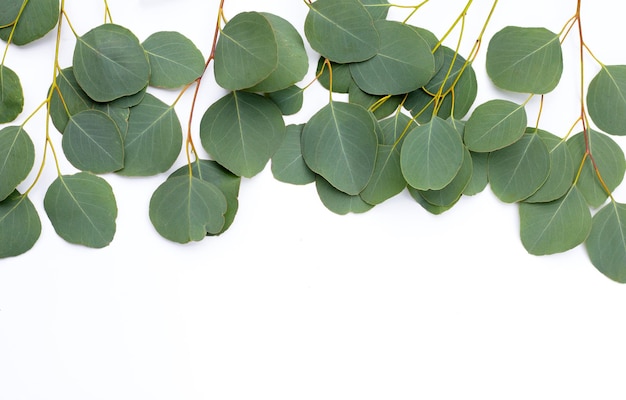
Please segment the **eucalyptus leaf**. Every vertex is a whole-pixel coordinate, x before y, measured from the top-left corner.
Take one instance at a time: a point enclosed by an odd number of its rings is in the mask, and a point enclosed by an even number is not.
[[[407,184],[402,172],[400,161],[400,147],[393,145],[385,145],[379,144],[374,171],[370,180],[360,195],[363,200],[370,204],[374,205],[379,204],[403,191],[406,188]]]
[[[345,215],[349,213],[353,213],[357,214],[366,212],[373,208],[373,205],[367,203],[359,195],[350,195],[339,190],[332,185],[320,176],[318,175],[315,180],[316,184],[316,189],[320,199],[326,208],[335,213],[341,215]]]
[[[68,242],[94,248],[100,248],[108,246],[114,237],[116,228],[117,206],[111,186],[102,178],[87,172],[80,172],[73,175],[60,175],[49,187],[44,198],[44,207],[49,219],[58,235]]]
[[[36,209],[28,197],[19,193],[18,191],[14,191],[10,195],[0,202],[0,259],[17,256],[26,252],[32,248],[39,238],[41,233],[41,222]]]
[[[626,204],[618,203],[613,201],[602,208],[593,216],[591,232],[586,242],[586,248],[592,263],[599,271],[609,278],[620,283],[626,283]]]
[[[386,19],[387,17],[390,6],[391,6],[387,0],[359,0],[363,4],[374,20],[379,20]]]
[[[488,186],[488,161],[490,153],[476,153],[470,151],[472,162],[472,176],[466,188],[464,189],[463,194],[467,196],[472,196],[482,192]]]
[[[431,190],[421,191],[420,193],[425,200],[436,206],[448,207],[454,205],[459,200],[470,181],[473,173],[473,166],[470,151],[464,148],[463,162],[459,171],[450,183],[441,189],[437,190]]]
[[[159,234],[169,240],[180,243],[186,243],[192,241],[200,241],[206,236],[207,232],[216,234],[221,232],[225,222],[224,215],[227,209],[227,202],[225,196],[216,185],[192,176],[176,176],[168,179],[159,186],[151,197],[149,209],[149,216],[153,225]]]
[[[371,111],[376,119],[381,119],[390,115],[396,111],[400,105],[403,99],[403,96],[397,95],[387,95],[383,96],[379,95],[372,95],[365,92],[357,85],[354,83],[350,86],[348,100],[351,103],[358,104]]]
[[[149,83],[152,86],[166,88],[176,88],[181,87],[192,82],[201,76],[204,72],[205,64],[204,58],[201,52],[190,39],[178,32],[168,31],[160,31],[152,34],[141,44],[147,53],[151,71]]]
[[[304,100],[303,90],[297,86],[294,85],[284,89],[266,94],[266,96],[274,102],[279,108],[283,115],[292,115],[298,113],[302,108]]]
[[[0,202],[8,197],[28,175],[33,167],[35,156],[35,151],[33,143],[29,136],[21,126],[8,126],[0,129]]]
[[[589,115],[598,128],[607,133],[615,135],[626,135],[626,65],[604,65],[591,81],[588,88],[586,100]]]
[[[349,103],[332,101],[309,119],[302,132],[302,152],[304,160],[310,169],[321,176],[337,189],[350,195],[357,195],[367,184],[374,170],[377,150],[377,137],[375,131],[375,123],[370,113],[361,106]]]
[[[348,93],[354,82],[350,70],[350,64],[342,64],[330,61],[330,67],[324,63],[326,60],[323,56],[319,58],[316,71],[317,81],[326,89],[335,93]],[[332,75],[332,88],[331,85],[331,73]]]
[[[401,146],[402,143],[407,132],[419,125],[417,123],[404,113],[398,112],[389,117],[379,121],[381,135],[379,135],[379,143],[383,145],[392,145]]]
[[[425,210],[434,215],[439,215],[451,209],[456,203],[448,206],[442,206],[434,205],[428,202],[421,194],[424,192],[409,186],[408,191],[411,197]]]
[[[15,23],[12,25],[4,28],[0,28],[0,38],[6,42],[11,34],[11,30],[15,27],[12,39],[12,43],[19,45],[25,45],[43,37],[57,25],[60,13],[60,0],[28,0],[20,17],[16,22],[13,16],[17,17],[15,11],[18,1],[21,8],[23,0],[2,0],[2,13],[6,12]],[[7,8],[5,11],[5,5],[8,1]],[[20,8],[17,8],[18,13]]]
[[[94,108],[97,103],[90,98],[79,85],[76,79],[73,70],[73,66],[60,70],[55,79],[56,86],[51,87],[50,100],[48,105],[51,119],[57,130],[62,133],[65,129],[70,117],[82,111]]]
[[[16,119],[23,110],[24,102],[24,96],[22,87],[18,75],[12,70],[4,65],[0,65],[0,123],[10,122]]]
[[[3,27],[13,25],[16,20],[24,2],[24,0],[3,0],[2,5],[2,11],[3,11],[0,15],[0,27]]]
[[[224,96],[209,107],[203,116],[200,125],[200,137],[203,146],[213,159],[238,176],[252,177],[262,171],[283,140],[285,132],[285,125],[279,108],[270,100],[260,95],[247,92],[231,92]]]
[[[128,29],[119,25],[108,23],[97,26],[78,38],[76,44],[73,55],[73,70],[78,83],[91,99],[100,102],[106,102],[127,96],[133,95],[145,89],[149,83],[150,71],[150,66],[147,55],[136,36]]]
[[[527,123],[527,117],[524,106],[508,100],[494,99],[496,100],[490,100],[478,106],[473,112],[466,123],[465,130],[464,141],[466,145],[471,151],[478,152],[489,152],[497,150],[513,144],[524,135]]]
[[[304,124],[297,125],[288,125],[286,131],[285,137],[281,145],[273,155],[271,161],[271,170],[274,178],[282,182],[299,185],[303,185],[311,183],[315,181],[315,175],[307,166],[302,156],[301,137]]]

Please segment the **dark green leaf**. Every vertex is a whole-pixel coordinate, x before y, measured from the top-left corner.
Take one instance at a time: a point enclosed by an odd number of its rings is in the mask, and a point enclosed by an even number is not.
[[[12,43],[19,45],[24,45],[41,38],[53,29],[57,24],[60,13],[60,0],[28,0],[23,12],[19,18],[15,26],[15,31],[12,38]],[[18,1],[21,8],[23,0],[9,0],[8,9],[9,19],[16,20],[12,15],[18,16],[14,14]],[[0,29],[0,39],[7,41],[14,26],[5,27]],[[5,11],[5,4],[8,0],[3,0],[1,7],[3,14]]]
[[[436,206],[446,207],[454,205],[460,198],[470,181],[473,173],[473,166],[470,151],[464,148],[464,152],[463,163],[459,171],[450,183],[443,188],[438,190],[431,190],[421,191],[420,193],[425,200]]]
[[[527,123],[527,117],[524,106],[507,100],[502,100],[497,99],[490,100],[480,105],[475,109],[466,123],[464,139],[466,145],[471,151],[478,152],[489,152],[497,150],[512,144],[521,138],[525,131]]]
[[[381,119],[390,115],[396,111],[403,100],[403,96],[397,95],[393,96],[387,95],[388,96],[372,95],[365,92],[357,85],[353,83],[350,88],[348,98],[350,103],[358,104],[371,111],[376,119]]]
[[[301,185],[311,183],[315,181],[315,175],[308,167],[304,161],[302,156],[301,141],[301,135],[304,125],[288,125],[286,131],[284,141],[272,157],[271,169],[274,178],[280,181],[292,184]]]
[[[0,123],[10,122],[16,119],[23,109],[24,103],[24,96],[21,84],[18,75],[12,70],[4,65],[0,65]]]
[[[316,73],[318,77],[317,81],[327,90],[331,90],[330,82],[331,70],[332,72],[332,92],[337,93],[348,93],[350,88],[354,82],[350,70],[350,64],[341,64],[330,61],[330,69],[325,63],[325,59],[322,55],[318,61]]]
[[[33,167],[35,155],[34,146],[30,137],[21,126],[9,126],[0,130],[0,201],[3,200],[13,192],[16,188],[28,175]]]
[[[269,98],[278,106],[283,115],[292,115],[298,113],[302,107],[304,99],[303,90],[297,86],[293,85],[285,89],[278,91],[265,94]]]
[[[407,186],[406,181],[402,173],[400,162],[400,147],[393,145],[379,145],[376,160],[376,164],[371,178],[367,185],[361,193],[361,198],[368,203],[374,205],[379,204],[403,191]]]
[[[473,172],[470,181],[462,194],[469,196],[475,195],[483,191],[488,184],[488,160],[490,153],[480,153],[470,152],[472,160]]]
[[[451,209],[455,205],[444,206],[440,206],[434,205],[425,200],[421,193],[423,192],[417,189],[408,186],[408,190],[412,198],[424,209],[430,213],[434,215],[438,215],[443,213]]]
[[[349,195],[337,189],[320,176],[317,176],[315,181],[316,183],[316,189],[320,199],[327,209],[337,214],[342,215],[350,213],[363,213],[370,210],[373,206],[362,200],[360,196],[356,195]]]
[[[593,217],[591,232],[586,242],[586,247],[592,264],[602,273],[609,278],[617,282],[626,283],[626,204],[611,202],[597,212]]]
[[[27,196],[22,195],[15,190],[12,194],[0,202],[0,258],[14,257],[22,254],[31,249],[37,241],[41,233],[41,224],[39,216],[34,206]]]

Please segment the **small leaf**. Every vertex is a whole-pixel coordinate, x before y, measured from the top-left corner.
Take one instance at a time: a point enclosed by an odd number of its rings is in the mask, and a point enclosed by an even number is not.
[[[372,57],[378,52],[380,39],[371,15],[358,0],[318,0],[309,5],[309,11],[306,16],[304,28],[305,35],[312,48],[326,58],[337,63],[347,63],[364,61]]]
[[[74,73],[77,81],[90,98],[99,102],[106,102],[141,92],[149,84],[150,66],[147,55],[136,36],[128,29],[118,25],[107,23],[96,27],[77,39],[76,45],[73,56]]]
[[[541,203],[520,203],[519,207],[520,221],[520,234],[522,243],[529,253],[535,255],[542,255],[553,254],[567,251],[577,246],[586,240],[591,230],[592,220],[591,213],[584,198],[576,187],[572,187],[570,191],[562,198],[551,202]]]
[[[12,194],[0,202],[0,259],[17,256],[26,252],[32,248],[39,238],[41,233],[41,222],[38,214],[34,206],[27,196],[22,195],[15,190]]]
[[[331,90],[330,83],[330,71],[332,71],[332,92],[337,93],[348,93],[350,88],[354,82],[350,70],[350,64],[342,64],[329,61],[330,65],[330,69],[325,63],[325,59],[323,56],[319,58],[316,72],[317,80],[326,90]]]
[[[349,213],[363,213],[373,208],[371,204],[366,203],[360,196],[347,194],[337,189],[320,176],[316,176],[316,189],[320,199],[326,208],[335,213],[341,215],[345,215]]]
[[[374,169],[378,144],[375,129],[375,123],[369,112],[362,107],[354,104],[332,101],[317,112],[306,124],[302,133],[302,152],[304,160],[310,169],[320,175],[339,190],[350,195],[357,195],[367,184]]]
[[[447,206],[440,206],[434,205],[425,200],[422,194],[424,192],[409,186],[408,191],[412,198],[424,209],[430,213],[434,215],[438,215],[443,213],[451,209],[454,205],[454,204]]]
[[[266,96],[274,102],[279,108],[283,115],[292,115],[298,113],[302,109],[303,101],[304,101],[303,90],[297,86],[294,85],[287,88],[275,92],[267,93]]]
[[[224,215],[227,209],[227,202],[223,193],[213,184],[192,176],[176,176],[168,179],[157,188],[150,200],[149,213],[150,219],[157,232],[166,239],[180,243],[186,243],[192,241],[201,241],[208,233],[219,233],[225,224]]]
[[[78,244],[93,248],[100,248],[108,246],[113,239],[116,228],[117,207],[114,195],[111,187],[104,179],[86,172],[80,172],[74,175],[67,175],[59,176],[49,187],[44,198],[44,208],[57,234],[65,240],[71,243]]]
[[[589,85],[586,100],[590,117],[600,130],[613,135],[626,135],[626,65],[610,65],[603,67],[592,80]]]
[[[301,136],[304,125],[288,125],[286,131],[285,137],[283,142],[272,157],[271,170],[274,178],[282,182],[298,185],[304,185],[315,181],[315,175],[308,167],[304,161],[302,156],[301,141]]]
[[[407,186],[406,181],[402,173],[400,161],[400,147],[392,145],[379,145],[376,160],[376,164],[372,176],[367,185],[361,193],[361,198],[368,203],[374,205],[379,204],[403,191]]]
[[[78,169],[98,174],[116,171],[124,167],[124,147],[121,134],[114,121],[106,113],[96,110],[85,110],[71,117],[63,134],[62,143],[64,152],[69,162]]]
[[[33,167],[35,156],[35,149],[29,135],[25,132],[21,126],[9,126],[0,130],[0,201],[3,200],[12,193],[16,188],[28,175]]]
[[[472,176],[467,186],[463,192],[464,195],[468,196],[472,196],[482,192],[488,186],[488,161],[490,153],[480,153],[470,152],[472,163]]]
[[[193,42],[183,35],[177,32],[162,31],[151,34],[142,44],[142,45],[147,54],[151,69],[151,73],[149,82],[151,86],[166,88],[176,88],[181,87],[192,82],[201,76],[204,71],[205,63],[203,55]]]
[[[360,105],[371,111],[376,119],[386,118],[397,110],[403,100],[403,96],[398,95],[390,96],[372,95],[365,92],[355,83],[350,86],[348,100],[351,103]]]
[[[62,133],[65,129],[70,117],[82,111],[94,108],[96,103],[84,92],[76,80],[72,66],[59,71],[56,77],[56,88],[51,88],[52,92],[50,97],[49,108],[51,119],[57,130]]]
[[[425,200],[436,206],[446,207],[454,205],[460,198],[470,181],[473,173],[473,166],[470,152],[464,147],[464,152],[463,163],[459,171],[450,183],[443,188],[438,190],[433,190],[421,191],[420,193]]]
[[[25,45],[43,37],[57,25],[60,12],[60,0],[28,0],[20,17],[16,24],[12,39],[12,43],[19,45]],[[16,3],[19,3],[18,12],[24,0],[10,0],[8,13],[13,22],[18,15],[13,13],[16,8]],[[13,25],[4,28],[0,28],[0,39],[7,41],[13,28]],[[4,15],[7,0],[3,0],[2,5],[2,12]],[[0,22],[0,26],[5,25]]]
[[[609,278],[620,283],[626,283],[626,204],[611,202],[601,209],[593,216],[591,232],[586,242],[586,247],[592,264],[602,273]]]
[[[16,119],[23,110],[24,102],[24,96],[21,84],[18,75],[12,70],[4,65],[0,65],[0,123],[10,122]]]
[[[559,35],[544,28],[518,27],[508,26],[495,34],[490,41],[487,52],[486,63],[486,69],[489,76],[498,87],[509,91],[539,94],[545,94],[553,90],[559,82],[563,69],[562,53]]]
[[[245,92],[231,92],[212,104],[205,113],[200,124],[200,137],[203,146],[213,159],[238,176],[252,177],[262,171],[271,157],[281,144],[285,134],[285,125],[279,108],[270,100],[261,95]]]
[[[503,100],[495,99],[479,105],[473,112],[466,123],[464,141],[469,150],[476,152],[491,152],[505,147],[514,143],[521,138],[525,131],[527,123],[527,117],[524,106],[507,100]]]

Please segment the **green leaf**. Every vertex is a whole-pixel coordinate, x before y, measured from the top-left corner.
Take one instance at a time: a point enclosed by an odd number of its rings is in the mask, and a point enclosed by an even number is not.
[[[0,130],[0,201],[6,199],[28,175],[33,167],[35,156],[34,146],[30,137],[21,126],[9,126]]]
[[[359,0],[363,4],[374,20],[382,20],[387,18],[388,13],[390,6],[389,2],[386,0]]]
[[[363,200],[370,204],[374,205],[379,204],[403,191],[407,185],[406,181],[403,176],[400,161],[400,147],[393,145],[379,145],[376,160],[374,171],[370,180],[360,195]]]
[[[522,137],[525,131],[527,123],[527,117],[524,106],[507,100],[494,99],[486,102],[478,106],[473,112],[466,123],[464,139],[466,145],[471,151],[478,152],[489,152],[497,150],[513,144]]]
[[[365,61],[378,53],[380,40],[371,15],[358,0],[318,0],[309,5],[309,11],[306,16],[304,28],[305,35],[311,47],[327,59],[338,63],[347,63]]]
[[[0,15],[0,26],[8,26],[13,24],[16,20],[23,3],[23,0],[3,0],[2,5],[2,12]]]
[[[539,94],[544,94],[550,92],[557,86],[563,71],[562,53],[559,35],[544,28],[518,27],[508,26],[496,33],[490,41],[487,52],[486,61],[486,69],[487,73],[496,86],[509,91]]]
[[[23,254],[32,248],[37,241],[41,233],[41,222],[38,214],[34,206],[27,196],[15,191],[0,202],[0,258],[14,257]]]
[[[308,167],[304,161],[302,156],[301,141],[301,136],[304,125],[288,125],[286,131],[285,137],[282,144],[273,155],[271,161],[271,170],[274,178],[282,182],[298,185],[303,185],[311,183],[315,181],[315,175]]]
[[[395,145],[400,146],[404,139],[405,134],[413,128],[417,127],[419,125],[405,114],[397,111],[393,116],[379,121],[380,130],[381,134],[379,138],[379,143],[385,145]]]
[[[613,191],[622,182],[626,169],[626,163],[623,150],[611,137],[589,128],[587,141],[583,131],[569,138],[567,143],[577,170],[584,159],[584,164],[576,184],[590,206],[595,208],[601,206],[609,196],[599,180],[597,173],[589,156],[585,156],[588,142],[590,152],[594,159],[598,170],[608,190]]]
[[[56,77],[56,88],[51,88],[52,92],[50,97],[49,108],[51,119],[57,130],[62,133],[65,129],[70,117],[82,111],[94,108],[96,103],[84,92],[76,80],[72,66],[59,71]]]
[[[12,41],[15,45],[25,45],[43,37],[57,25],[60,12],[60,0],[28,0],[23,12],[16,23]],[[14,14],[17,4],[19,2],[18,12],[24,0],[9,0],[8,8],[9,19],[15,20],[18,14]],[[5,27],[0,29],[0,39],[7,41],[14,26]],[[4,15],[7,0],[3,0],[2,5],[2,12]]]
[[[371,111],[376,119],[381,119],[390,115],[396,111],[403,100],[403,96],[398,95],[390,96],[372,95],[365,92],[357,85],[354,83],[350,86],[348,100],[351,103],[358,104]]]
[[[49,187],[44,198],[44,208],[57,234],[68,242],[94,248],[106,247],[113,239],[116,228],[117,206],[111,186],[103,179],[95,175],[85,172],[80,172],[74,175],[63,175],[58,177]]]
[[[464,148],[460,136],[454,128],[444,120],[435,116],[429,123],[417,127],[408,132],[404,140],[401,151],[401,165],[403,174],[408,184],[413,187],[420,190],[441,189],[448,185],[457,174],[463,162]]]
[[[108,102],[126,96],[133,95],[145,89],[149,82],[150,72],[150,66],[147,55],[136,36],[127,28],[109,23],[97,26],[82,36],[78,37],[73,56],[74,73],[77,81],[90,98],[99,102]]]
[[[217,234],[225,232],[232,224],[237,213],[239,204],[238,200],[241,178],[233,174],[213,160],[199,160],[191,163],[192,176],[201,180],[215,185],[224,195],[227,203],[227,209],[224,215],[224,224],[221,230]],[[171,174],[170,178],[181,176],[189,176],[189,165],[185,165]],[[211,236],[213,233],[206,232]]]
[[[327,181],[320,176],[317,176],[315,181],[316,183],[316,189],[320,199],[326,208],[335,213],[341,215],[345,215],[349,213],[363,213],[373,208],[373,206],[362,200],[360,196],[347,194],[337,189]]]
[[[488,161],[490,153],[476,153],[470,151],[472,162],[472,176],[467,186],[463,192],[464,195],[468,196],[472,196],[482,192],[488,186]]]
[[[464,153],[463,162],[459,171],[450,183],[443,188],[438,190],[431,190],[421,191],[420,193],[425,200],[436,206],[448,207],[454,205],[460,198],[470,181],[473,173],[473,166],[470,152],[464,147]]]
[[[589,115],[598,128],[607,133],[615,135],[626,135],[626,65],[610,65],[603,66],[590,83],[588,88],[586,101]]]
[[[118,171],[121,175],[132,176],[149,176],[164,172],[170,168],[176,160],[181,151],[182,145],[182,128],[173,106],[166,104],[151,94],[146,94],[141,103],[131,109],[128,124],[128,129],[124,142],[124,168]]]
[[[71,117],[63,134],[62,143],[64,153],[71,164],[78,169],[98,174],[116,171],[124,167],[124,147],[121,134],[114,121],[106,113],[96,110],[85,110]]]
[[[0,65],[0,123],[10,122],[16,119],[23,110],[24,102],[24,96],[21,84],[18,75],[12,70],[4,65]]]
[[[302,152],[305,162],[311,170],[320,175],[339,190],[350,195],[356,195],[366,186],[374,170],[378,145],[374,121],[370,113],[361,106],[349,103],[332,101],[309,119],[302,132]]]
[[[626,204],[611,202],[601,209],[593,216],[591,232],[586,242],[586,248],[592,263],[599,271],[609,278],[620,283],[626,283]]]
[[[287,88],[275,92],[267,93],[266,96],[274,102],[279,108],[283,115],[292,115],[298,113],[302,108],[304,100],[303,90],[297,86],[294,85]]]
[[[544,183],[548,177],[550,170],[550,155],[547,147],[537,134],[525,134],[522,138],[513,144],[500,150],[491,153],[488,162],[488,175],[492,190],[501,201],[508,203],[518,202],[527,198],[536,192]]]
[[[330,83],[330,71],[332,71],[332,92],[337,93],[348,93],[354,82],[350,70],[350,64],[341,64],[330,61],[330,69],[325,63],[325,59],[323,56],[319,58],[316,71],[317,81],[326,89],[330,91],[331,90]]]
[[[274,31],[275,39],[277,43],[278,54],[278,63],[276,68],[271,72],[269,76],[259,83],[247,90],[258,92],[272,92],[284,89],[292,86],[304,78],[308,70],[309,64],[308,56],[301,36],[291,23],[284,19],[275,15],[268,13],[261,13],[269,22]]]
[[[416,30],[398,21],[378,20],[374,25],[379,34],[381,44],[377,54],[365,61],[350,64],[350,70],[354,81],[364,92],[375,95],[399,95],[413,91],[427,84],[435,73],[435,61],[429,45]]]
[[[563,197],[555,201],[542,203],[520,203],[519,207],[520,223],[520,235],[522,243],[529,253],[535,255],[544,255],[564,252],[578,246],[586,240],[591,230],[592,222],[592,216],[584,198],[576,187],[572,187],[570,191]]]
[[[151,222],[159,234],[169,240],[180,243],[186,243],[192,241],[200,241],[206,236],[207,232],[216,234],[221,232],[225,222],[224,215],[227,209],[227,202],[225,196],[216,185],[192,176],[176,176],[168,179],[157,188],[150,200],[149,213]]]
[[[234,91],[249,88],[260,83],[278,68],[279,56],[278,44],[273,27],[268,18],[257,12],[242,12],[233,17],[223,28],[220,33],[215,50],[214,65],[214,73],[216,81],[223,88]]]
[[[163,31],[152,33],[142,44],[142,45],[147,54],[151,69],[151,73],[149,82],[151,86],[166,88],[176,88],[181,87],[192,82],[198,78],[203,74],[205,65],[204,57],[200,51],[192,41],[180,33],[167,31]]]
[[[434,205],[425,200],[422,194],[424,192],[409,186],[408,191],[412,198],[424,209],[430,213],[434,215],[438,215],[443,213],[451,209],[454,205],[454,204],[447,206],[442,206]]]
[[[200,124],[200,137],[203,146],[213,159],[238,176],[252,177],[262,171],[271,157],[283,141],[285,130],[285,125],[279,108],[270,100],[261,95],[245,92],[231,92],[212,104],[205,113]]]

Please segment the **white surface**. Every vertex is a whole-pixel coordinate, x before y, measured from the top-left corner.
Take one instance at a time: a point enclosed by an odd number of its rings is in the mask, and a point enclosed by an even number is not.
[[[517,208],[497,201],[489,191],[463,200],[450,213],[431,216],[404,193],[362,215],[336,216],[322,206],[313,186],[297,187],[274,181],[269,169],[241,184],[239,213],[232,228],[222,236],[183,246],[161,239],[148,221],[147,208],[151,194],[167,175],[139,180],[107,175],[119,202],[118,232],[112,245],[99,251],[66,244],[55,234],[41,207],[45,190],[56,174],[50,157],[43,178],[30,197],[40,211],[44,230],[35,248],[20,257],[0,261],[0,400],[73,399],[133,400],[198,399],[327,399],[625,399],[626,287],[612,282],[596,271],[581,248],[553,257],[529,256],[519,242]],[[177,30],[191,38],[208,57],[218,1],[108,0],[116,23],[129,27],[142,40],[157,30]],[[479,102],[507,95],[494,90],[483,72],[488,37],[505,25],[544,26],[557,33],[575,11],[576,2],[501,1],[475,66],[479,80]],[[51,78],[54,34],[28,47],[10,49],[6,64],[20,73],[27,97],[24,118],[43,100]],[[578,72],[576,38],[573,34],[564,45],[566,69],[560,88],[547,97],[542,126],[563,136],[578,114]],[[582,4],[587,43],[604,63],[626,63],[626,54],[615,50],[612,38],[624,36],[624,26],[609,1]],[[301,29],[307,7],[300,0],[279,0],[263,2],[226,0],[226,17],[245,10],[273,11]],[[411,21],[442,35],[466,3],[462,0],[430,1]],[[101,1],[66,1],[74,27],[83,33],[102,21]],[[467,55],[492,2],[476,0],[468,16],[462,51]],[[208,74],[195,117],[196,127],[206,106],[223,94]],[[304,122],[328,98],[316,86],[308,95],[305,111],[287,122]],[[40,155],[44,140],[42,112],[27,125]],[[61,64],[68,67],[74,41],[65,25]],[[177,109],[182,122],[187,120],[189,102],[182,101]],[[590,80],[598,67],[587,59],[586,72]],[[176,93],[157,92],[162,99],[173,98]],[[626,196],[621,188],[616,195],[624,202]],[[63,164],[63,173],[72,173],[70,165]],[[447,43],[453,48],[457,30]],[[393,9],[396,15],[406,15],[406,10]],[[528,108],[533,121],[534,100]]]

